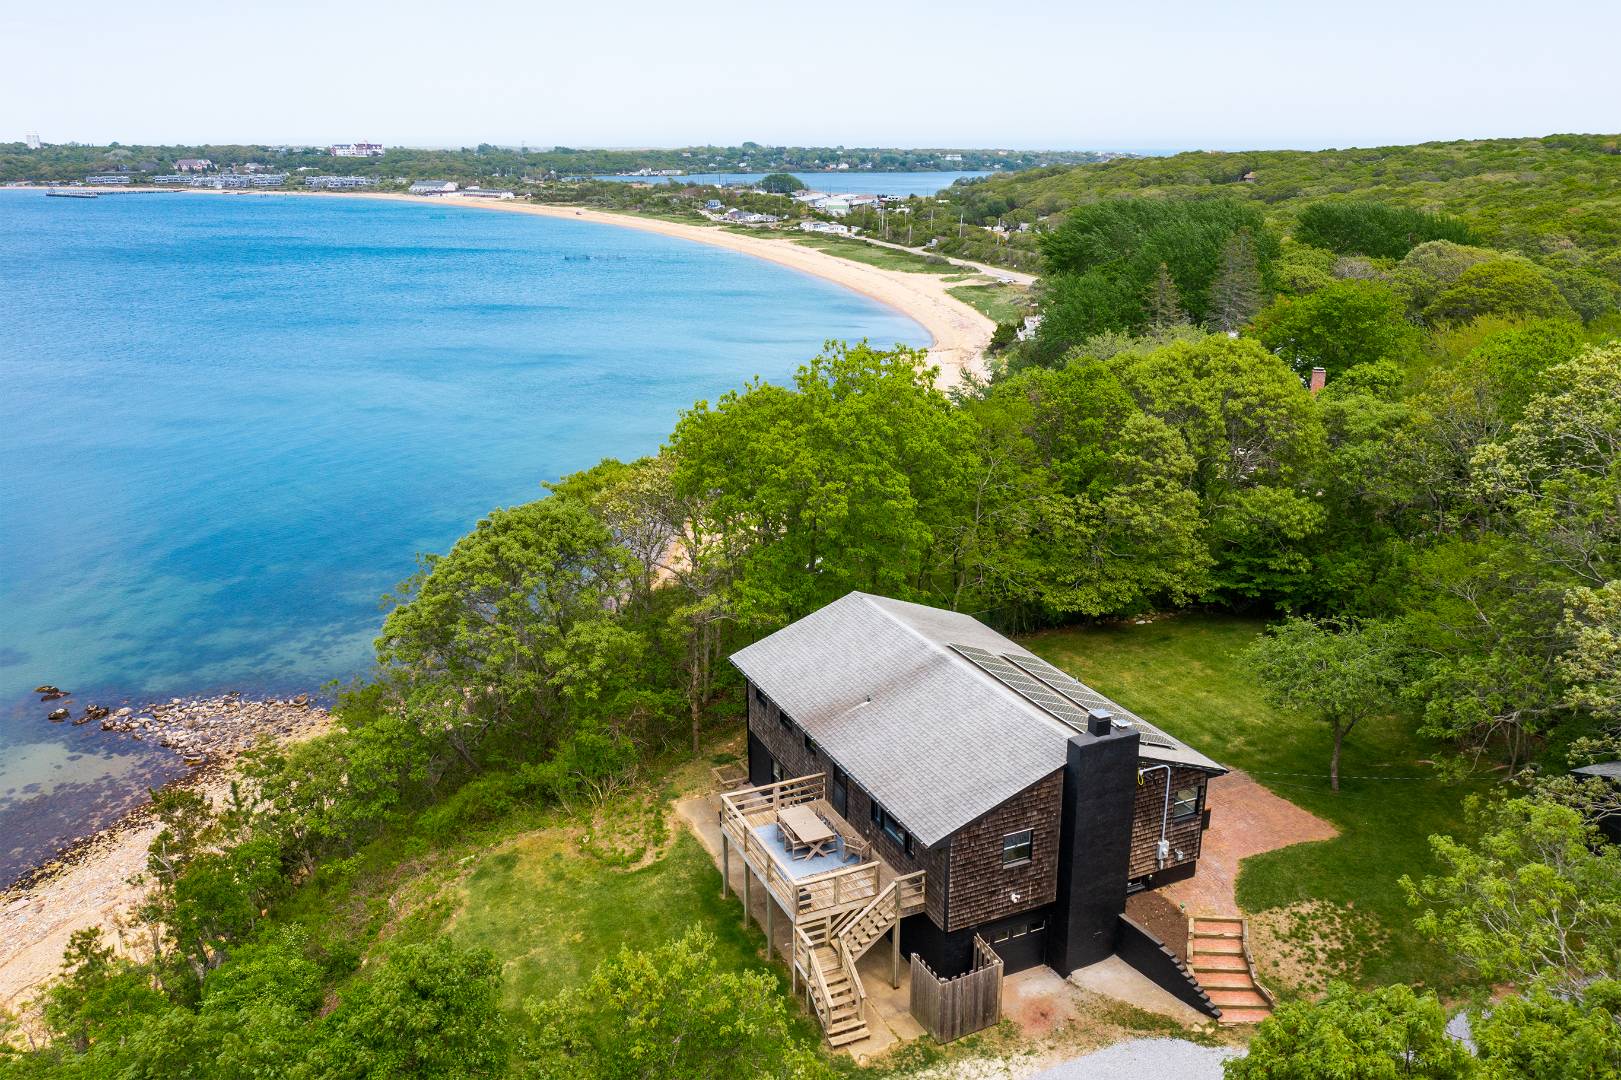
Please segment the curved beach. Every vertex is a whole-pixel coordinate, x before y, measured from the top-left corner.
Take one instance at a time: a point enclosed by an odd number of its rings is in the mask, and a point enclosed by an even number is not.
[[[630,228],[705,244],[753,256],[839,284],[890,307],[915,320],[927,330],[933,340],[928,352],[929,362],[941,369],[938,383],[943,390],[961,383],[964,372],[984,375],[983,357],[996,324],[947,292],[940,275],[897,271],[852,261],[798,244],[779,234],[748,236],[718,228],[581,208],[507,200],[472,200],[449,196],[420,196],[380,193],[357,195],[324,192],[322,197],[375,199],[518,213]]]

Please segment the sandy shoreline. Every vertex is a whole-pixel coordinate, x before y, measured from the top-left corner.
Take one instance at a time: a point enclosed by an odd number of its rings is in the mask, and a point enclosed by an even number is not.
[[[940,275],[890,270],[837,257],[817,249],[797,244],[781,234],[743,235],[717,227],[696,225],[574,207],[506,200],[473,200],[450,197],[377,193],[354,195],[331,193],[332,197],[363,198],[518,213],[628,228],[710,245],[750,255],[839,284],[899,311],[922,325],[932,338],[928,362],[940,368],[939,386],[946,389],[961,382],[964,370],[984,375],[983,356],[996,324],[950,294]]]
[[[121,923],[144,896],[144,888],[132,881],[144,871],[148,847],[160,828],[146,803],[57,859],[44,872],[26,876],[23,882],[0,892],[0,1012],[24,1013],[29,1000],[58,972],[62,954],[73,931],[90,927],[102,927],[109,942],[134,951],[141,943],[122,940]],[[206,764],[173,784],[200,790],[217,804],[226,798],[235,775],[234,758],[262,737],[291,741],[312,737],[328,728],[331,716],[322,708],[289,700],[252,701],[225,697],[176,704],[185,717],[173,727],[175,733],[204,730]],[[176,753],[187,753],[175,744]]]

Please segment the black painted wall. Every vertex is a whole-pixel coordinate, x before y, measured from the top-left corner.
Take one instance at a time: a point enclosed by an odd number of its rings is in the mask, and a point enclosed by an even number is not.
[[[1064,782],[1056,911],[1048,932],[1047,963],[1062,975],[1110,956],[1114,948],[1117,922],[1125,907],[1136,784],[1139,737],[1137,731],[1125,727],[1100,736],[1078,734],[1070,739]]]

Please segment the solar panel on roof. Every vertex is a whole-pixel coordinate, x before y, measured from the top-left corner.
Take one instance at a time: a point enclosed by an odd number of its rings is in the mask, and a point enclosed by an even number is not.
[[[1124,714],[1140,731],[1140,743],[1168,750],[1178,749],[1179,745],[1161,730],[1119,706],[1051,664],[1034,657],[1011,655],[1007,659],[1048,686],[1079,704],[1091,708],[1100,708]]]
[[[1027,700],[1077,730],[1085,730],[1086,712],[1053,688],[1016,666],[1006,658],[977,647],[953,643],[950,647]]]

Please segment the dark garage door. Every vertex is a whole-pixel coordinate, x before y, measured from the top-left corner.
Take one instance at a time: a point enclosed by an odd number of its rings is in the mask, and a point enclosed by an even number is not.
[[[1033,966],[1044,961],[1046,924],[1044,919],[1037,918],[1006,924],[994,930],[987,938],[993,948],[1003,960],[1005,973],[1011,973]]]

